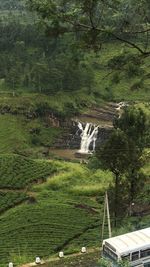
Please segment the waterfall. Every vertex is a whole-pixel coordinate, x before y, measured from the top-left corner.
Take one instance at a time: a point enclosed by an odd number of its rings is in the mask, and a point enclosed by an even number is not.
[[[87,154],[91,153],[95,151],[95,147],[97,138],[98,130],[98,126],[96,126],[90,123],[86,123],[85,128],[80,121],[79,123],[78,121],[78,127],[81,131],[81,143],[79,153]],[[92,145],[92,150],[90,150],[90,145]]]

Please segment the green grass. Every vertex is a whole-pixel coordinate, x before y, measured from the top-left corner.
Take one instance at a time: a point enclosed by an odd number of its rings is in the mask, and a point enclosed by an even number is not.
[[[34,201],[27,201],[3,213],[0,218],[0,254],[1,262],[5,264],[9,261],[13,261],[17,265],[28,261],[32,261],[38,256],[45,258],[55,255],[58,251],[63,250],[66,254],[79,251],[82,246],[93,247],[99,247],[101,242],[100,237],[100,232],[103,216],[103,204],[105,192],[113,182],[113,178],[110,172],[100,170],[96,171],[91,171],[85,166],[78,163],[72,163],[60,161],[52,161],[30,160],[26,158],[18,156],[7,156],[1,156],[1,164],[6,167],[1,176],[1,186],[3,181],[5,185],[7,180],[7,187],[18,188],[28,185],[27,196],[29,189],[31,197],[33,195]],[[134,222],[129,222],[127,217],[125,225],[121,230],[122,232],[144,226],[146,227],[149,222],[147,217],[140,221],[136,217]],[[55,171],[52,177],[44,179],[44,183],[30,185],[32,181],[36,181],[41,177],[47,177]],[[109,236],[106,230],[105,237]],[[8,181],[6,177],[11,177]]]
[[[68,267],[83,267],[100,266],[98,265],[97,264],[100,257],[100,252],[99,250],[95,252],[91,251],[87,253],[80,255],[74,255],[71,257],[66,257],[62,259],[60,259],[53,261],[53,260],[48,263],[43,265],[43,267],[65,267],[63,266]]]
[[[142,109],[147,116],[148,120],[150,116],[150,102],[137,102],[136,104],[135,102],[135,107],[140,108]]]
[[[1,153],[5,153],[14,151],[21,150],[28,148],[29,142],[29,136],[25,130],[23,129],[25,128],[23,122],[22,118],[18,116],[4,115],[0,115],[0,149]]]
[[[4,115],[0,115],[0,152],[3,153],[20,153],[26,155],[37,157],[38,157],[38,149],[40,152],[40,147],[43,151],[45,146],[51,146],[52,144],[58,136],[62,133],[62,129],[60,128],[56,128],[51,126],[47,126],[47,123],[42,118],[38,118],[27,120],[26,116],[22,115],[2,114]]]
[[[10,94],[2,93],[0,97],[0,149],[1,153],[19,153],[30,156],[37,157],[42,157],[41,149],[52,146],[55,141],[63,132],[63,128],[56,125],[53,126],[49,118],[49,114],[54,114],[55,117],[57,117],[58,122],[70,119],[70,117],[76,114],[85,107],[88,107],[92,102],[94,105],[94,98],[81,91],[82,92],[68,93],[60,93],[53,96],[47,96],[40,94],[27,94],[19,95],[14,97]]]
[[[104,192],[101,187],[100,191],[91,191],[86,194],[81,191],[79,195],[75,189],[72,193],[72,189],[82,181],[83,184],[87,183],[90,187],[92,176],[94,177],[93,184],[99,183],[98,181],[104,185],[104,172],[102,173],[96,173],[90,172],[84,167],[78,164],[59,162],[53,162],[53,168],[61,173],[49,179],[43,184],[34,186],[34,188],[29,188],[30,191],[34,191],[35,198],[34,203],[25,203],[6,212],[1,216],[0,227],[0,234],[2,237],[0,241],[0,255],[2,263],[14,259],[17,263],[25,261],[28,259],[34,259],[36,255],[40,255],[42,257],[48,257],[62,249],[66,249],[66,253],[73,252],[77,245],[67,247],[67,244],[71,243],[74,239],[79,238],[79,246],[82,246],[83,239],[81,237],[83,234],[88,236],[89,240],[85,239],[87,244],[88,243],[94,246],[100,242],[97,238],[100,229],[97,226],[101,224],[102,218],[99,214],[102,210],[102,206],[98,204],[95,198],[99,195],[103,196]],[[19,159],[20,165],[15,164],[14,169],[18,169],[19,177],[21,168],[20,166],[24,166],[24,170],[26,170],[26,161]],[[37,170],[38,164],[42,165],[41,162],[36,162],[37,165],[36,170],[36,176],[40,177],[40,169]],[[106,172],[105,178],[108,178],[108,185],[111,178]],[[89,233],[90,229],[93,229],[93,235],[90,237]],[[53,186],[54,180],[57,185],[57,189]],[[52,162],[45,162],[46,164],[51,166]],[[28,177],[32,170],[28,168]],[[9,172],[12,173],[11,168],[9,168]],[[24,172],[24,182],[26,176]],[[27,165],[30,165],[27,160]],[[17,159],[15,157],[14,163]]]
[[[114,56],[118,56],[123,50],[129,51],[129,49],[124,47],[123,45],[116,45],[115,43],[111,44],[108,44],[100,51],[99,55],[96,61],[94,58],[94,62],[98,65],[96,72],[95,70],[96,91],[99,95],[99,97],[102,97],[107,100],[114,101],[123,101],[121,100],[130,101],[150,101],[150,92],[149,88],[150,84],[150,79],[148,74],[149,72],[149,63],[148,59],[145,59],[141,69],[145,71],[145,73],[143,83],[140,88],[136,88],[136,86],[134,90],[132,89],[134,85],[139,83],[141,79],[141,76],[135,75],[134,74],[131,78],[127,76],[125,72],[122,72],[122,70],[109,69],[107,65],[109,60],[113,58]],[[115,81],[117,75],[117,81]],[[134,54],[136,51],[133,50]]]

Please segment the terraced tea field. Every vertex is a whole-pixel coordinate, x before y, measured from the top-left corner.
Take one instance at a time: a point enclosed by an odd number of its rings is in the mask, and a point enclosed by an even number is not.
[[[7,154],[9,155],[1,155],[0,158],[0,189],[4,188],[11,189],[23,189],[32,183],[40,180],[45,182],[45,178],[56,171],[52,164],[44,161],[38,161],[29,159],[25,157],[22,157],[18,155],[11,155]]]
[[[8,261],[12,261],[16,264],[20,264],[31,261],[38,255],[44,258],[49,257],[64,248],[66,254],[79,251],[82,244],[92,246],[99,245],[99,229],[102,219],[100,215],[102,207],[96,200],[96,195],[100,194],[103,199],[104,189],[108,186],[112,179],[110,173],[105,173],[102,171],[95,173],[90,172],[86,167],[79,164],[70,163],[35,160],[28,159],[17,155],[4,155],[0,157],[1,170],[0,183],[0,202],[1,206],[0,229],[0,254],[1,264],[5,265]],[[108,178],[108,181],[104,187],[105,178]],[[96,186],[101,179],[101,186]],[[73,244],[74,240],[80,240]],[[94,179],[91,181],[91,176]],[[90,231],[92,234],[90,237]]]
[[[100,170],[94,171],[90,170],[83,164],[59,161],[49,161],[33,160],[17,155],[4,155],[0,157],[1,170],[0,185],[0,202],[1,206],[0,227],[0,266],[5,266],[11,260],[16,266],[20,266],[24,263],[33,262],[36,256],[40,256],[43,260],[52,256],[57,255],[60,250],[64,251],[65,255],[73,253],[79,252],[82,246],[86,246],[87,248],[100,247],[101,244],[100,231],[102,223],[104,193],[113,181],[113,178],[110,172]],[[149,219],[148,217],[142,222],[144,227],[148,224]],[[106,238],[108,233],[105,232]]]
[[[13,192],[15,191],[11,192],[4,192],[0,190],[0,214],[8,209],[13,207],[19,204],[20,204],[29,198],[26,193],[22,192]]]

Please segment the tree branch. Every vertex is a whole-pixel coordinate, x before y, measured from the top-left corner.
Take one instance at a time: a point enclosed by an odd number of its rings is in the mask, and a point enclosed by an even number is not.
[[[150,32],[150,28],[147,29],[139,31],[131,32],[127,32],[130,34],[140,34]]]
[[[106,31],[108,30],[97,28],[94,29],[94,30],[101,32],[109,34],[115,38],[115,39],[120,41],[121,42],[127,43],[127,44],[136,49],[143,55],[148,56],[150,55],[150,51],[145,51],[143,50],[137,45],[131,41],[125,39],[111,32]],[[84,24],[78,23],[76,26],[85,28],[91,30],[93,30],[93,29],[91,26]]]
[[[142,50],[139,46],[132,42],[121,37],[120,37],[113,33],[110,33],[114,38],[122,42],[126,43],[136,49],[143,55],[149,56],[150,55],[150,51],[146,51]]]

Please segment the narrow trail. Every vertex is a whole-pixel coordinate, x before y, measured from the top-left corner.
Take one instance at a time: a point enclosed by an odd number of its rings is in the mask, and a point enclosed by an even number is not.
[[[67,259],[71,259],[75,258],[79,256],[83,256],[83,257],[93,253],[98,253],[100,252],[100,248],[89,248],[86,254],[85,252],[84,254],[80,252],[71,254],[66,256],[64,256],[63,260]],[[51,263],[55,263],[60,261],[60,258],[57,256],[53,257],[52,257],[44,261],[45,260],[42,260],[40,266],[43,266],[41,265],[45,266],[45,264]],[[31,267],[36,266],[38,265],[34,262],[30,263],[29,263],[22,265],[17,266],[19,267]]]

